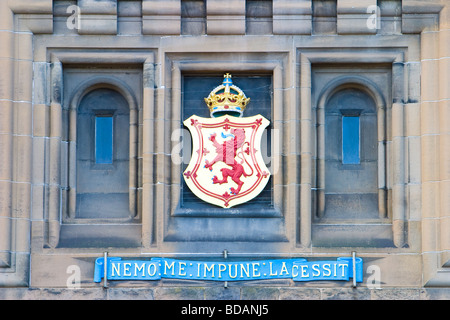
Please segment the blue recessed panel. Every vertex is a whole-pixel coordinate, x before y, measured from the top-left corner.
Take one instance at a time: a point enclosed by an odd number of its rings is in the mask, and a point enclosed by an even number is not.
[[[95,116],[95,159],[96,163],[101,164],[113,164],[113,116]]]
[[[356,116],[342,116],[342,164],[360,164],[360,117]]]

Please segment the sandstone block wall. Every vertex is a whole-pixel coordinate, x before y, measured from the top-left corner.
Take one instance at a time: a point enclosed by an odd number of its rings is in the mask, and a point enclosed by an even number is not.
[[[381,299],[387,297],[448,298],[450,258],[450,168],[449,107],[450,7],[446,0],[420,1],[406,0],[358,1],[272,0],[251,1],[181,0],[101,0],[9,0],[0,2],[0,213],[0,288],[0,298],[48,298],[52,295],[112,299],[133,294],[154,299],[177,297],[228,297],[242,299],[252,296],[257,288],[272,298],[283,299],[288,297]],[[183,76],[220,75],[226,72],[252,76],[264,75],[272,78],[272,127],[276,133],[272,142],[272,162],[274,166],[272,200],[279,213],[271,216],[228,218],[173,215],[180,201],[181,166],[172,162],[172,152],[179,139],[174,133],[182,124]],[[105,291],[92,281],[94,260],[106,251],[112,256],[148,258],[161,255],[221,258],[225,249],[235,258],[296,256],[310,258],[332,257],[356,251],[366,262],[364,282],[358,292],[341,283],[303,288],[290,282],[241,284],[226,291],[206,283],[176,283],[138,284],[147,288],[135,288],[135,283],[121,283]],[[332,222],[321,220],[323,157],[321,146],[323,111],[328,93],[350,82],[370,89],[377,106],[378,200],[384,203],[376,220]],[[129,188],[136,214],[125,221],[106,218],[80,220],[73,216],[76,193],[76,167],[73,156],[76,152],[75,115],[79,96],[102,83],[116,88],[134,108],[130,114],[130,154],[134,164],[130,170]],[[82,290],[67,292],[67,268],[72,265],[80,266]],[[370,291],[370,264],[381,269],[381,291]],[[244,226],[265,230],[262,241],[255,241]]]

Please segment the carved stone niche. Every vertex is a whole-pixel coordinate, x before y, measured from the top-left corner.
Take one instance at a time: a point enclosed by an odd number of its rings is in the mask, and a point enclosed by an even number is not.
[[[166,98],[157,100],[157,109],[162,114],[155,116],[155,130],[165,134],[157,134],[154,148],[156,155],[152,158],[156,163],[153,186],[153,202],[156,230],[150,241],[156,245],[167,246],[181,252],[195,248],[200,248],[206,252],[217,252],[217,247],[214,243],[219,242],[229,250],[248,252],[272,251],[274,247],[289,246],[289,241],[294,241],[295,215],[297,211],[292,207],[299,204],[295,201],[289,201],[288,189],[292,188],[298,190],[294,181],[288,185],[284,180],[288,177],[295,179],[297,165],[292,161],[292,166],[284,167],[280,165],[286,158],[287,151],[279,142],[288,140],[289,132],[286,123],[295,113],[286,109],[294,108],[295,104],[285,101],[289,89],[283,90],[288,84],[288,73],[284,71],[289,65],[286,53],[206,53],[192,54],[169,52],[165,57],[163,68],[165,83],[157,96]],[[171,142],[166,137],[177,130],[182,130],[183,115],[182,108],[183,95],[188,94],[184,90],[185,79],[220,78],[226,72],[236,75],[237,79],[244,79],[250,83],[253,76],[272,84],[273,95],[268,93],[271,98],[270,107],[271,128],[279,133],[271,142],[271,170],[278,164],[280,169],[272,171],[271,210],[250,210],[232,208],[218,212],[212,208],[207,210],[183,209],[182,200],[186,196],[182,188],[182,179],[183,163],[174,164],[171,157],[165,156],[180,142],[180,138],[172,136]],[[211,91],[218,84],[212,80],[207,91]],[[202,98],[197,103],[207,110]],[[264,241],[264,246],[259,245]],[[189,134],[185,138],[190,139]]]
[[[315,247],[378,247],[407,248],[412,244],[408,242],[408,228],[405,199],[407,190],[405,135],[403,131],[404,111],[404,86],[407,79],[404,72],[404,47],[393,50],[380,50],[376,53],[368,53],[361,49],[335,52],[326,50],[320,51],[306,49],[298,52],[301,69],[301,107],[305,116],[301,120],[312,122],[313,126],[312,131],[306,130],[302,140],[310,140],[313,144],[305,144],[301,152],[312,154],[311,165],[312,173],[310,177],[306,176],[301,185],[311,183],[311,208],[305,208],[301,210],[302,221],[308,219],[307,215],[312,213],[311,235],[309,239],[305,233],[305,242],[310,240]],[[340,118],[351,110],[362,109],[355,104],[369,104],[372,111],[361,116],[361,123],[373,122],[373,132],[363,131],[361,139],[373,140],[367,158],[361,158],[361,163],[357,165],[343,165],[341,161],[340,147],[332,149],[327,143],[341,144]],[[336,112],[330,109],[336,95],[348,93],[354,98],[339,97],[340,101],[349,105],[336,106]],[[361,178],[364,185],[357,188],[368,192],[351,192],[352,176]],[[327,140],[332,123],[326,117],[335,117],[336,141]],[[357,202],[363,204],[363,198],[372,198],[372,208],[358,208]],[[362,140],[361,149],[367,147],[368,140]],[[350,206],[343,209],[342,204],[351,200]],[[333,166],[337,170],[335,174],[329,175]],[[369,175],[363,169],[372,170]],[[308,113],[310,107],[312,112]]]
[[[148,70],[153,70],[153,54],[105,52],[99,53],[87,52],[78,53],[52,51],[51,78],[51,116],[52,120],[50,131],[57,135],[52,139],[50,154],[46,155],[51,166],[61,170],[50,170],[51,183],[47,209],[48,232],[44,236],[44,247],[72,248],[95,247],[137,247],[141,245],[141,181],[139,171],[141,167],[142,133],[140,128],[143,110],[143,88],[150,80],[151,76],[144,77]],[[94,118],[109,115],[113,118],[113,160],[111,164],[99,164],[95,161],[94,136]],[[102,58],[108,61],[108,65],[101,63]],[[97,67],[91,68],[93,62]]]

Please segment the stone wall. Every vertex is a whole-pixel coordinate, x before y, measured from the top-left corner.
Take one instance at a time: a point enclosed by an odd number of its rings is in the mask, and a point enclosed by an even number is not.
[[[303,301],[308,300],[318,301],[323,300],[446,300],[450,299],[448,288],[386,288],[380,289],[354,288],[310,288],[251,286],[245,287],[191,287],[187,286],[175,287],[163,286],[155,288],[110,288],[106,289],[100,288],[69,289],[53,288],[16,288],[0,289],[0,300],[7,300],[265,300],[278,301],[299,300]]]
[[[448,298],[450,258],[449,181],[449,100],[448,75],[450,51],[450,9],[447,1],[384,0],[380,1],[339,1],[289,0],[255,1],[248,5],[242,0],[224,1],[208,0],[203,5],[195,1],[50,0],[0,1],[0,196],[0,287],[0,298],[32,298],[83,297],[107,299],[135,296],[156,299],[178,297],[247,299],[264,292],[271,300],[291,297],[379,299],[393,297],[423,299]],[[185,217],[174,215],[180,196],[181,166],[172,162],[172,150],[179,140],[173,133],[181,127],[181,109],[184,75],[220,74],[225,72],[272,77],[272,126],[278,135],[273,147],[272,160],[278,170],[272,175],[274,205],[281,211],[280,215],[237,218]],[[381,290],[366,289],[371,273],[366,269],[363,288],[354,289],[336,284],[308,288],[264,283],[226,289],[202,284],[200,288],[162,283],[153,289],[135,288],[136,284],[130,283],[105,290],[92,282],[94,260],[106,251],[111,256],[146,258],[156,256],[220,257],[225,249],[235,258],[291,256],[318,258],[348,255],[353,251],[366,262],[366,266],[375,265],[381,269]],[[379,197],[386,205],[377,219],[335,221],[321,220],[323,159],[320,146],[323,105],[333,89],[350,82],[368,88],[377,104],[378,124],[378,186]],[[132,155],[135,165],[131,167],[129,184],[137,214],[121,221],[108,218],[82,220],[73,215],[76,135],[73,119],[83,91],[104,83],[117,89],[134,108],[130,114]],[[67,268],[72,265],[80,266],[82,289],[67,290]],[[268,231],[263,241],[255,241],[244,225]],[[80,70],[71,78],[69,70]],[[376,4],[381,11],[377,21]]]

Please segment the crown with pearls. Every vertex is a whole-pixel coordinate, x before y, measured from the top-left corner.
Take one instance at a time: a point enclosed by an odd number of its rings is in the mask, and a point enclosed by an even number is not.
[[[224,114],[240,116],[241,118],[246,107],[250,100],[250,98],[247,98],[242,90],[238,87],[232,84],[232,77],[229,73],[225,73],[223,83],[212,90],[208,97],[204,99],[210,111],[211,117]]]

